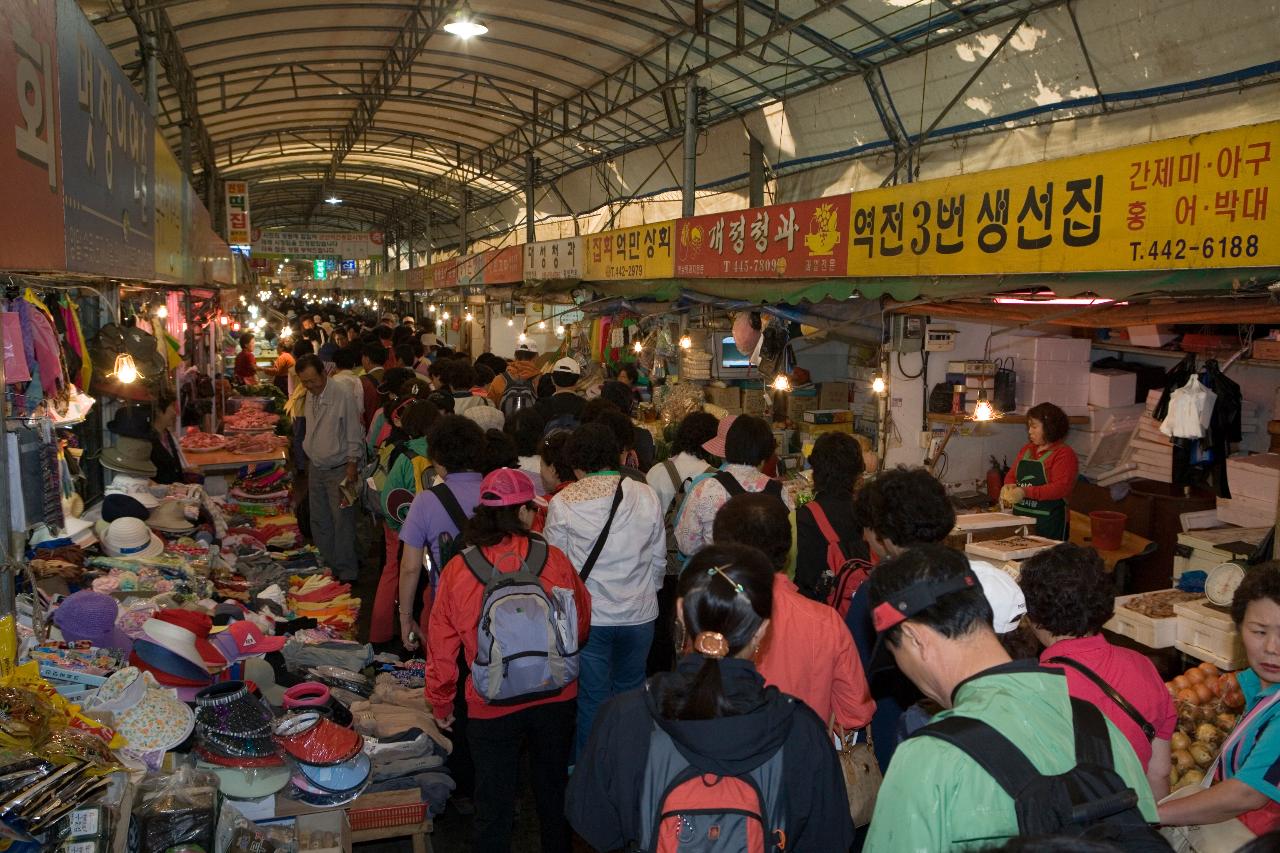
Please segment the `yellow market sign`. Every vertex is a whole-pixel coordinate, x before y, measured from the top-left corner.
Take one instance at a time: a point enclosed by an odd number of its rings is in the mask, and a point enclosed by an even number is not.
[[[1280,203],[1280,121],[1150,143],[1094,154],[856,193],[851,198],[848,276],[947,275],[1272,266],[1280,264],[1280,228],[1267,225],[1270,190],[1275,189]]]
[[[635,227],[611,230],[584,236],[585,249],[581,264],[584,279],[596,280],[653,279],[672,278],[674,274],[674,255],[673,242],[677,221],[671,220]]]

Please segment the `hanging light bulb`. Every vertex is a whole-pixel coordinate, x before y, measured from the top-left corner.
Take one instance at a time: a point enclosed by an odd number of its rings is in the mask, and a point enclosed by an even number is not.
[[[437,309],[437,305],[431,304],[428,309],[430,314],[431,313],[436,313]]]
[[[546,321],[540,321],[538,324],[538,329],[541,331],[545,331],[547,327]]]
[[[881,376],[876,375],[871,382],[871,388],[873,392],[878,395],[886,394],[887,386],[886,380]]]
[[[508,318],[507,322],[507,326],[509,327],[513,327],[514,323],[513,319],[509,318]]]
[[[779,373],[771,383],[771,387],[776,391],[784,392],[792,390],[790,381],[786,375]]]
[[[522,344],[527,342],[527,335],[522,331],[518,336],[517,341]]]
[[[139,375],[134,361],[131,355],[123,353],[116,357],[114,368],[114,374],[119,381],[124,384],[129,384],[135,381]]]
[[[225,326],[229,325],[230,321],[227,315],[219,315],[219,321],[221,325]]]
[[[469,323],[473,321],[474,317],[471,311],[467,311],[464,316],[464,320]]]
[[[158,306],[155,312],[155,316],[160,319],[164,320],[163,319],[167,318],[168,314],[167,306],[162,304]]]
[[[679,344],[680,348],[685,349],[690,349],[692,346],[692,340],[690,336],[686,334],[681,336],[679,340]]]
[[[643,345],[641,341],[638,340],[633,343],[633,350],[637,355],[643,353]]]
[[[285,324],[280,331],[279,336],[281,340],[287,340],[291,338],[293,334],[293,330],[291,326]]]
[[[449,312],[445,311],[441,316],[443,321],[447,321],[451,318]]]
[[[980,392],[979,400],[976,403],[974,412],[971,419],[977,422],[988,422],[996,420],[1002,416],[1000,412],[995,408],[992,402],[986,399],[985,392]]]

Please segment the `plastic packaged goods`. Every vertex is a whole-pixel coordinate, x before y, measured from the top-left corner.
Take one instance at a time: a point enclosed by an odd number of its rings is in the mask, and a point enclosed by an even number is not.
[[[149,776],[143,781],[133,813],[139,836],[139,853],[168,853],[172,850],[213,849],[217,809],[218,779],[213,775],[185,765],[170,774]]]

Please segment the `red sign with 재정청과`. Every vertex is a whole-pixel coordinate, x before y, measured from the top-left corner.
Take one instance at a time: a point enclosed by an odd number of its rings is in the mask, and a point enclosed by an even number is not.
[[[846,273],[849,195],[842,195],[758,208],[685,218],[679,221],[676,245],[675,276],[680,277],[727,278],[794,278],[842,276]]]

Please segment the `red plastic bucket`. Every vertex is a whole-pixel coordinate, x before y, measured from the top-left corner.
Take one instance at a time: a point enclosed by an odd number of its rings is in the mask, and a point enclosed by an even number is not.
[[[1120,547],[1127,519],[1127,514],[1111,511],[1091,511],[1089,515],[1091,523],[1091,534],[1092,546],[1098,550],[1115,550]]]

